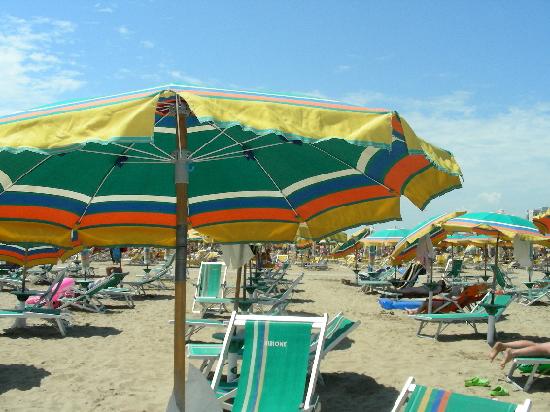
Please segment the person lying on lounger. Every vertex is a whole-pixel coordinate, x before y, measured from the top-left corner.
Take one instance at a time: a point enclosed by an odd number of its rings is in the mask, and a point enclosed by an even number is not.
[[[432,312],[439,313],[445,313],[461,311],[465,308],[468,308],[476,303],[483,298],[486,293],[488,288],[486,284],[482,283],[472,285],[465,287],[463,291],[458,295],[451,299],[443,296],[442,297],[434,296],[432,300]],[[406,309],[407,314],[412,315],[416,314],[427,313],[428,311],[429,300],[427,298],[421,306],[416,309]]]
[[[505,343],[501,342],[497,342],[493,347],[489,355],[491,362],[493,361],[500,352],[504,352],[504,357],[500,364],[500,368],[504,368],[507,363],[517,357],[550,357],[550,341],[542,343],[537,343],[526,340],[519,340]]]

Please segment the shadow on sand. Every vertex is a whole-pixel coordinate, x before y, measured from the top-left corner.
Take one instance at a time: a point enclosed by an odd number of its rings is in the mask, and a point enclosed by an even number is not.
[[[25,328],[15,328],[6,329],[0,336],[8,338],[17,339],[21,338],[26,339],[32,338],[53,339],[87,338],[96,337],[104,337],[118,335],[122,332],[121,330],[113,327],[101,326],[96,326],[88,324],[84,325],[74,325],[67,328],[67,335],[63,337],[54,325],[35,325]]]
[[[174,295],[164,294],[149,294],[150,291],[148,291],[147,295],[139,294],[141,295],[135,295],[133,299],[135,300],[133,301],[141,301],[145,300],[150,301],[160,301],[173,300],[175,299]]]
[[[368,376],[356,373],[346,372],[340,372],[338,373],[323,373],[324,385],[319,384],[317,387],[322,404],[322,410],[328,411],[351,412],[361,412],[369,410],[384,411],[391,409],[399,393],[395,388],[382,385],[378,383],[372,378]]]
[[[29,390],[35,387],[39,387],[42,379],[52,374],[43,368],[36,368],[35,366],[22,364],[10,364],[6,365],[0,364],[0,395],[10,390],[15,389],[23,391]]]

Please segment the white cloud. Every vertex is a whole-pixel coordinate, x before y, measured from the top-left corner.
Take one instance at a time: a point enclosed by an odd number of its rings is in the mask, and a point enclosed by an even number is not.
[[[349,65],[348,65],[340,64],[342,65],[338,65],[335,70],[337,74],[338,73],[342,73],[347,72],[353,68]]]
[[[549,171],[550,123],[550,101],[511,107],[488,114],[479,103],[474,103],[475,94],[462,90],[445,95],[422,99],[389,96],[376,92],[357,92],[347,95],[343,100],[366,106],[380,106],[396,109],[410,124],[418,135],[435,144],[452,152],[462,169],[464,178],[463,188],[449,193],[431,203],[425,215],[420,216],[406,208],[406,214],[420,218],[450,210],[467,209],[471,211],[489,211],[502,208],[513,214],[524,216],[527,209],[532,209],[548,203],[549,195],[547,176]]]
[[[114,12],[114,8],[113,6],[105,5],[101,3],[96,3],[94,6],[96,12],[101,13],[108,13],[110,14]]]
[[[145,48],[154,48],[155,44],[151,41],[147,40],[144,40],[139,43]]]
[[[480,199],[487,203],[491,205],[498,205],[502,197],[502,194],[498,192],[483,192],[478,195]]]
[[[75,29],[75,25],[71,22],[40,17],[27,19],[10,16],[3,16],[3,24],[0,28],[0,90],[2,90],[2,99],[0,105],[0,113],[8,113],[40,105],[57,100],[66,92],[76,90],[83,85],[79,72],[65,69],[70,66],[69,59],[62,53],[57,51]]]
[[[202,80],[195,77],[189,75],[183,72],[175,70],[173,70],[169,72],[169,76],[176,82],[183,82],[194,85],[205,85],[205,84]]]
[[[120,26],[116,29],[119,34],[123,36],[128,36],[132,34],[133,32],[129,30],[126,26],[122,25],[124,26]]]

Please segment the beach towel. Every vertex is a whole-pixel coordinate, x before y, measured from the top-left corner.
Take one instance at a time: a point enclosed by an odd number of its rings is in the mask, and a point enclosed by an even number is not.
[[[237,269],[243,266],[251,260],[255,256],[252,252],[250,246],[243,244],[227,244],[221,245],[222,251],[222,257],[224,261],[228,268],[233,269]]]
[[[433,259],[435,258],[435,252],[429,235],[426,235],[419,239],[418,244],[416,250],[417,260],[425,267],[427,271],[431,268]]]
[[[57,308],[61,305],[60,298],[65,296],[71,291],[75,284],[74,279],[70,278],[64,278],[62,281],[60,286],[56,293],[53,296],[51,301],[53,308]],[[29,297],[26,301],[26,305],[33,305],[37,303],[40,299],[42,295],[34,295]],[[54,284],[51,290],[55,290],[58,284]]]
[[[531,256],[531,247],[530,242],[520,239],[517,236],[513,241],[513,249],[514,259],[518,262],[520,266],[525,267],[532,267]]]

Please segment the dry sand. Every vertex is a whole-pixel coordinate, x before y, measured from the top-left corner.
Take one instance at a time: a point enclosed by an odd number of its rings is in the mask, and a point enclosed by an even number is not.
[[[110,312],[102,314],[74,312],[74,325],[63,339],[54,327],[41,321],[31,322],[32,327],[22,330],[9,330],[12,321],[0,319],[0,411],[164,411],[172,386],[172,328],[167,321],[173,318],[173,291],[151,291],[149,297],[136,299],[136,309],[129,309],[120,302],[106,300]],[[466,394],[488,396],[488,388],[464,388],[464,380],[474,376],[488,377],[493,386],[504,385],[512,395],[502,400],[519,402],[528,397],[534,401],[533,411],[550,411],[550,377],[539,379],[533,386],[531,394],[513,391],[496,362],[492,364],[487,360],[488,348],[483,334],[475,335],[472,329],[464,325],[450,326],[440,342],[416,337],[417,322],[398,311],[381,311],[376,296],[366,295],[355,287],[342,285],[341,278],[353,280],[352,270],[332,264],[330,271],[305,271],[305,277],[288,309],[291,314],[319,315],[326,312],[330,315],[342,310],[349,318],[361,320],[362,325],[323,360],[321,367],[325,384],[318,387],[324,411],[389,411],[406,378],[412,375],[422,384],[438,386]],[[544,305],[528,307],[513,303],[507,311],[508,315],[496,325],[503,340],[522,338],[537,339],[548,337],[550,308]],[[4,292],[0,296],[0,307],[14,307],[14,295]],[[197,269],[192,269],[188,286],[188,309],[190,306]],[[198,340],[209,341],[212,330],[194,335]],[[127,265],[132,277],[141,272],[141,267]],[[289,277],[294,277],[302,270],[295,266],[289,271]]]

